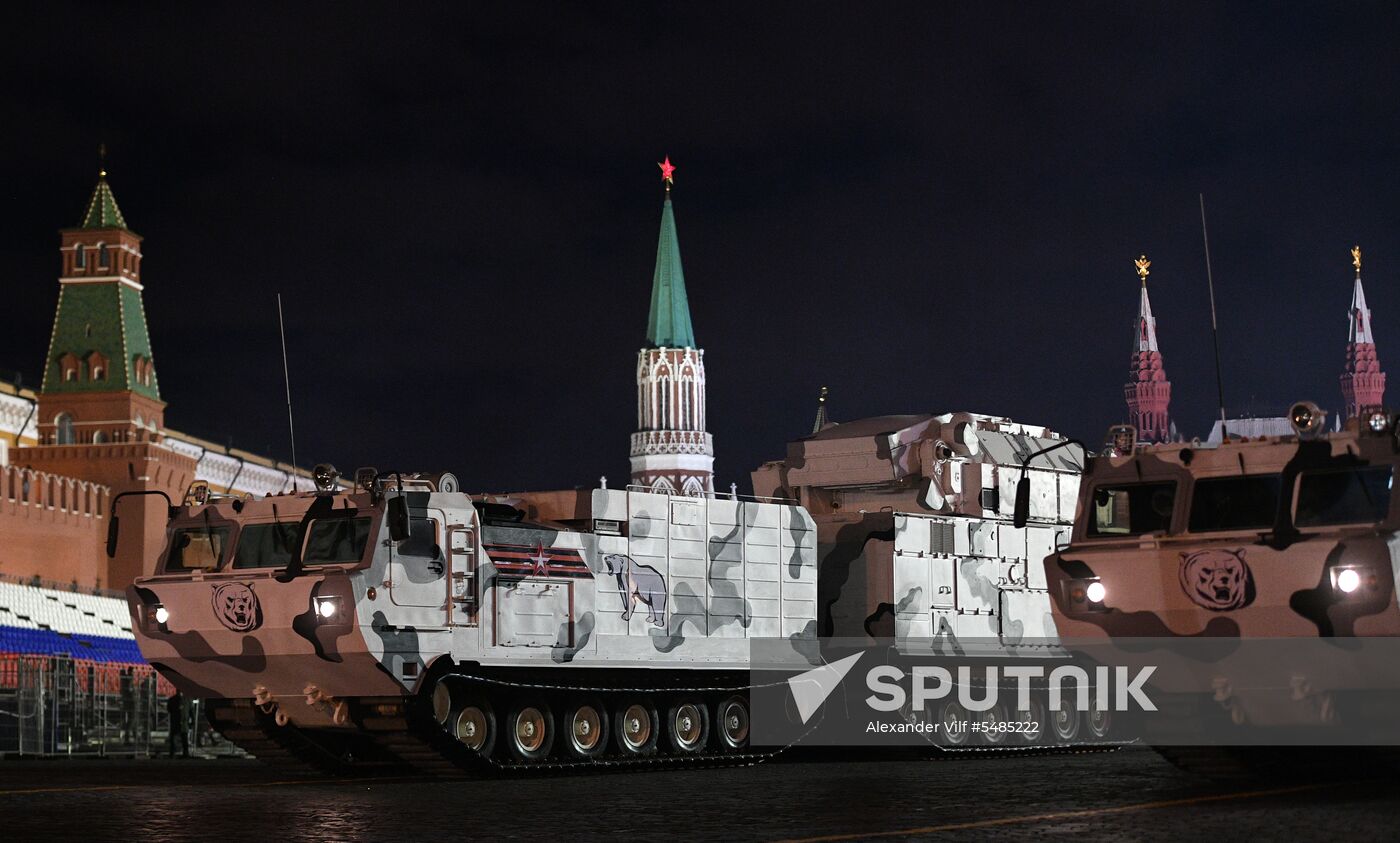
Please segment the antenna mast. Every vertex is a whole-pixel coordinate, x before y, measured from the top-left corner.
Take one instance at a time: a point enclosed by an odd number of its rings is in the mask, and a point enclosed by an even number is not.
[[[1215,369],[1217,384],[1217,394],[1220,417],[1222,442],[1227,439],[1226,419],[1217,316],[1215,303],[1212,273],[1203,192],[1199,196],[1201,214],[1211,313]]]
[[[295,438],[287,354],[285,340],[285,330],[283,316],[282,299],[279,291],[277,295],[277,301],[282,355],[284,367],[284,382],[286,390],[286,400],[291,448],[292,469],[291,473],[292,477],[293,493],[297,492],[297,461],[295,447]]]

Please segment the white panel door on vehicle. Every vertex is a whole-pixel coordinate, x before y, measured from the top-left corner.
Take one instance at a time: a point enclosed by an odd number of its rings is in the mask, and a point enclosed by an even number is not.
[[[447,583],[447,560],[444,537],[445,514],[439,509],[411,510],[409,539],[391,543],[391,599],[395,605],[409,607],[431,607],[443,609],[445,614],[449,591]]]

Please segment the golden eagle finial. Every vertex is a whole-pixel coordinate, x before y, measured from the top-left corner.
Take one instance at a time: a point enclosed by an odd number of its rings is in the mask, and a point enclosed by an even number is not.
[[[1150,261],[1146,259],[1145,255],[1141,255],[1134,263],[1136,267],[1136,271],[1145,287],[1147,278],[1149,274]]]
[[[1351,250],[1352,258],[1352,262],[1358,276],[1360,275],[1361,267],[1361,253],[1359,245],[1354,245]]]

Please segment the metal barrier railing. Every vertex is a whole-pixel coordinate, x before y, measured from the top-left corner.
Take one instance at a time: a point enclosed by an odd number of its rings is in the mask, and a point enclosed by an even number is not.
[[[0,654],[0,756],[112,755],[149,756],[165,750],[171,725],[165,702],[175,689],[148,665],[112,664],[60,656]],[[183,726],[187,735],[194,734],[195,718],[186,716]]]

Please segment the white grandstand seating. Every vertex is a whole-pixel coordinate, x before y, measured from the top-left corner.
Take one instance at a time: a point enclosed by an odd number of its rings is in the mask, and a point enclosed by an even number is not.
[[[78,658],[128,662],[139,661],[126,602],[122,599],[18,584],[0,581],[0,652],[32,653],[42,655],[65,654]]]

